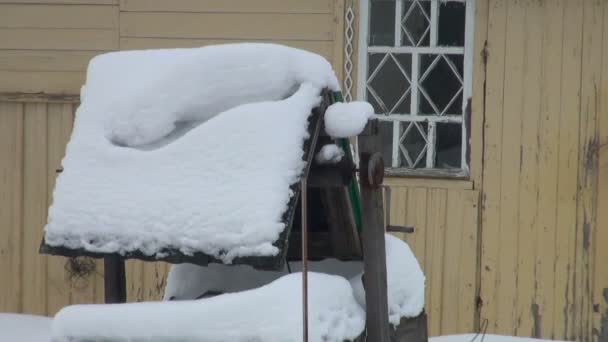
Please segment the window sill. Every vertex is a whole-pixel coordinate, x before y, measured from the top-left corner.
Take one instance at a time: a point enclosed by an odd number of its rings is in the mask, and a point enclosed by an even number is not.
[[[422,187],[435,188],[446,188],[468,190],[473,190],[473,182],[469,180],[467,170],[426,169],[414,169],[392,168],[386,168],[384,184],[390,186]]]

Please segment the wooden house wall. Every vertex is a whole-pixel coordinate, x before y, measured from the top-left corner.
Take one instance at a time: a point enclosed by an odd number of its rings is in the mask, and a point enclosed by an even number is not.
[[[277,42],[320,53],[341,70],[342,50],[342,15],[344,2],[332,0],[241,0],[223,1],[201,0],[0,0],[0,312],[20,312],[51,315],[67,304],[101,302],[103,298],[103,263],[97,262],[93,274],[71,278],[65,269],[66,258],[38,255],[38,249],[56,175],[72,126],[73,115],[78,103],[78,95],[85,78],[86,66],[91,58],[100,53],[114,50],[203,46],[207,44],[244,41]],[[128,301],[156,300],[162,296],[168,269],[168,264],[129,261],[127,265]]]

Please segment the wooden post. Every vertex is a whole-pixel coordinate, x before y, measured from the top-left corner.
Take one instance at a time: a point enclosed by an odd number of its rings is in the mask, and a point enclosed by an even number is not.
[[[125,264],[124,260],[118,256],[106,256],[104,259],[104,287],[105,303],[109,304],[112,303],[126,303],[126,287]]]
[[[384,167],[381,156],[377,153],[381,150],[381,142],[378,132],[377,121],[370,121],[366,129],[369,133],[359,136],[360,166],[360,177],[362,228],[362,244],[364,260],[364,285],[366,297],[366,318],[367,340],[377,342],[389,342],[390,336],[388,316],[385,240],[385,235],[383,211],[383,197],[381,185],[383,179]]]

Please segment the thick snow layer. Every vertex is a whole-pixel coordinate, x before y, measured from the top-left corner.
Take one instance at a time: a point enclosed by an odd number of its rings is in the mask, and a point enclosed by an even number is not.
[[[273,342],[302,341],[301,273],[293,273],[258,289],[193,301],[164,302],[109,305],[83,305],[67,307],[57,314],[52,326],[52,342],[105,340],[136,341],[178,341],[217,342],[221,341],[242,342],[258,341]],[[348,282],[341,277],[315,273],[309,273],[309,342],[350,340],[364,332],[365,314],[355,300]]]
[[[355,102],[343,103],[335,103],[328,107],[324,119],[326,132],[331,136],[335,138],[345,138],[358,135],[362,132],[366,125],[368,120],[373,116],[374,112],[373,108],[369,103],[360,101],[353,101]]]
[[[51,319],[47,317],[20,314],[0,313],[0,342],[48,342],[51,329]]]
[[[191,264],[178,264],[172,266],[168,276],[164,299],[187,300],[220,293],[230,293],[253,289],[267,284],[287,274],[289,270],[285,267],[282,271],[261,271],[247,265],[231,265],[211,264],[205,267]],[[348,279],[362,271],[362,264],[358,262],[346,262],[333,259],[309,262],[309,271],[342,276]],[[291,272],[299,272],[302,266],[300,262],[290,262]]]
[[[335,144],[327,144],[322,147],[315,157],[315,161],[319,164],[334,164],[340,162],[344,156],[344,152],[341,147],[340,147]]]
[[[131,51],[113,52],[95,57],[89,65],[86,84],[82,91],[82,100],[86,110],[80,110],[77,116],[90,117],[89,111],[103,112],[102,122],[105,136],[111,141],[121,145],[136,146],[152,143],[171,133],[180,122],[204,121],[226,110],[241,104],[282,99],[295,91],[300,83],[311,83],[318,88],[328,87],[333,90],[339,90],[339,83],[329,62],[322,56],[306,51],[273,44],[243,43],[207,46],[202,48]]]
[[[482,340],[485,342],[531,342],[552,341],[554,340],[550,340],[519,337],[487,334],[486,335],[466,334],[461,334],[459,335],[451,335],[432,337],[428,340],[431,342],[472,342],[470,341],[481,342]]]
[[[179,250],[183,253],[203,252],[229,263],[237,256],[274,256],[279,251],[273,244],[285,228],[281,218],[292,195],[290,185],[297,182],[303,166],[303,143],[307,135],[308,117],[312,108],[320,103],[320,87],[305,83],[295,94],[283,101],[253,103],[235,107],[194,128],[178,139],[165,146],[149,151],[116,146],[105,138],[102,124],[107,123],[109,111],[98,105],[104,89],[87,86],[84,102],[78,110],[75,127],[63,161],[64,170],[58,178],[45,232],[45,242],[52,246],[64,246],[72,249],[83,248],[91,252],[122,253],[138,250],[148,255],[160,254],[165,247]],[[229,96],[241,96],[232,92]]]
[[[387,278],[387,285],[389,313],[389,320],[392,324],[397,325],[402,317],[415,317],[419,315],[424,308],[425,288],[425,278],[418,262],[408,245],[403,241],[392,235],[385,234],[386,248]],[[355,277],[351,279],[351,284],[358,302],[365,308],[365,293],[361,279],[361,273]]]

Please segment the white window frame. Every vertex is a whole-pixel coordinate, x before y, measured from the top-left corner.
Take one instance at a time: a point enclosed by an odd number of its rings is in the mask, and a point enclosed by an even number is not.
[[[437,46],[438,11],[439,3],[447,0],[421,0],[431,2],[430,29],[430,46],[425,47],[407,46],[401,46],[401,29],[403,0],[395,0],[395,35],[394,46],[368,46],[371,0],[360,0],[359,5],[360,12],[359,19],[359,27],[357,77],[357,99],[365,100],[369,76],[367,68],[368,64],[368,53],[372,52],[387,53],[407,53],[412,55],[412,71],[410,83],[411,101],[409,115],[394,114],[388,115],[375,115],[379,120],[393,122],[392,165],[386,168],[386,175],[403,176],[448,177],[463,178],[469,177],[468,155],[469,141],[467,124],[470,118],[468,104],[472,94],[473,49],[474,33],[474,18],[475,0],[466,0],[465,41],[464,47],[449,47]],[[418,115],[419,85],[419,71],[418,64],[420,54],[458,54],[463,55],[463,80],[462,115]],[[399,152],[401,135],[401,126],[403,122],[428,122],[426,163],[425,168],[410,168],[398,167],[400,156]],[[443,169],[435,168],[434,161],[435,157],[436,129],[437,123],[461,123],[462,130],[461,169]]]

